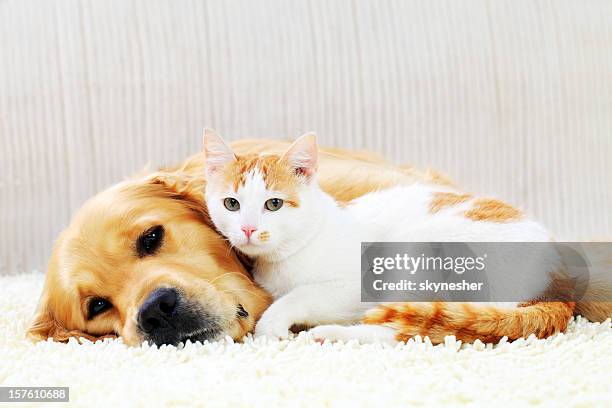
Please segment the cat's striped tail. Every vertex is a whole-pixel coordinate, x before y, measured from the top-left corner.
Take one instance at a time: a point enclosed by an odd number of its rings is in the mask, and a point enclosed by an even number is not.
[[[545,338],[557,332],[565,330],[576,305],[572,302],[537,302],[519,305],[511,308],[500,307],[484,303],[421,302],[423,303],[392,303],[382,304],[366,313],[362,322],[369,324],[375,324],[390,327],[396,330],[396,340],[405,341],[417,335],[428,336],[433,343],[442,343],[446,335],[455,335],[457,339],[467,343],[479,339],[484,342],[497,342],[506,335],[511,341],[534,334],[539,338]]]

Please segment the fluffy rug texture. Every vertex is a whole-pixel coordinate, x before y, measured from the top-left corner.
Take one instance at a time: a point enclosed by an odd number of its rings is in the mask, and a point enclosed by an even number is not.
[[[248,337],[240,344],[229,339],[220,342],[188,344],[183,347],[127,347],[119,340],[80,344],[75,341],[64,344],[49,342],[32,343],[24,338],[24,332],[32,315],[43,281],[41,274],[0,277],[0,386],[69,386],[71,404],[85,406],[97,402],[109,406],[286,406],[424,406],[490,406],[501,403],[508,406],[612,406],[612,330],[610,320],[598,325],[577,317],[566,332],[544,340],[530,338],[509,343],[463,345],[448,336],[446,344],[434,346],[426,339],[417,338],[395,347],[379,344],[360,345],[355,342],[320,345],[303,333],[289,341],[270,341]]]

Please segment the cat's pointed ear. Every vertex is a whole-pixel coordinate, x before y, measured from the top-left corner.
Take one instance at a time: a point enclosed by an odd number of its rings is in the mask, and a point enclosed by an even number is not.
[[[237,160],[235,155],[231,148],[227,144],[213,129],[205,128],[203,132],[203,142],[205,158],[205,168],[206,174],[211,174],[221,167],[233,161]]]
[[[283,156],[296,173],[303,175],[310,179],[316,172],[318,164],[318,149],[315,133],[309,132],[298,138],[289,148]]]

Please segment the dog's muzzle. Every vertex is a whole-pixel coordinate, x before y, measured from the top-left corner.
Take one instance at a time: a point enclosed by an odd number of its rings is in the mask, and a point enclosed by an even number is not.
[[[202,342],[209,339],[213,339],[219,335],[221,330],[217,319],[202,308],[200,304],[187,298],[174,288],[158,288],[150,293],[139,309],[137,318],[138,328],[145,340],[159,346],[164,344],[175,345],[188,340]]]

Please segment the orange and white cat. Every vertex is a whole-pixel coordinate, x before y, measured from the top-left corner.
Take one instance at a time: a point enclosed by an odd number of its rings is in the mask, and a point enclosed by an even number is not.
[[[237,156],[219,136],[207,129],[204,135],[207,183],[205,197],[210,216],[217,229],[240,251],[254,259],[254,279],[274,297],[274,303],[266,310],[256,326],[255,335],[285,338],[294,323],[317,327],[311,330],[316,338],[395,341],[401,338],[401,307],[411,307],[409,303],[387,306],[361,302],[360,243],[364,241],[374,242],[507,241],[548,241],[550,235],[544,227],[509,206],[500,205],[498,201],[474,198],[445,187],[420,184],[403,185],[365,195],[344,206],[339,205],[332,197],[320,189],[316,178],[318,150],[315,135],[307,134],[298,139],[283,155]],[[536,255],[531,259],[517,260],[517,270],[521,270],[523,261],[541,273],[520,278],[523,298],[535,298],[550,285],[550,273],[559,267],[559,260],[553,256]],[[418,306],[423,314],[435,314],[429,329],[434,331],[443,310],[437,303],[425,303]],[[492,306],[473,303],[444,306],[451,308],[464,307],[457,311],[457,316],[482,307],[483,315]],[[517,282],[517,276],[509,276],[507,281],[499,279],[491,290],[503,290],[510,281]],[[553,330],[563,329],[572,311],[563,309],[560,322]],[[520,306],[516,303],[495,304],[496,310],[516,309]],[[487,221],[483,215],[491,211],[499,218]],[[414,327],[424,323],[414,318]]]

